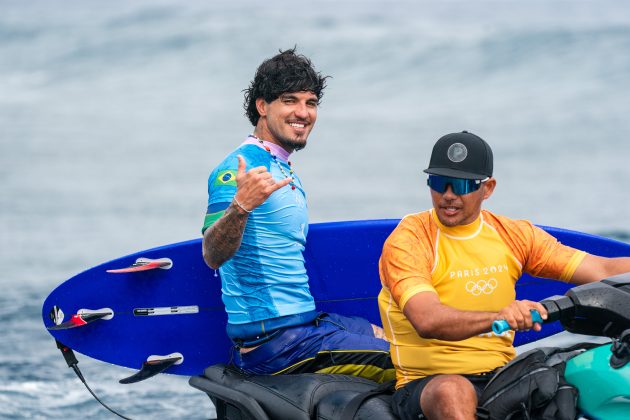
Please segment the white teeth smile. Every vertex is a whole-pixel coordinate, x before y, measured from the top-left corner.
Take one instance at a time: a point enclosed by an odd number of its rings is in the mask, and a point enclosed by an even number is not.
[[[304,128],[305,126],[305,124],[293,123],[289,123],[289,125],[295,128]]]

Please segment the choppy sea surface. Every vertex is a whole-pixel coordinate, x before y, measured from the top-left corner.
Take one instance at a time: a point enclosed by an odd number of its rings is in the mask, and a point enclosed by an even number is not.
[[[630,117],[630,4],[624,0],[546,1],[323,1],[300,4],[282,1],[192,1],[0,0],[0,321],[0,418],[109,418],[113,416],[96,403],[64,363],[40,320],[41,306],[48,293],[61,282],[90,266],[142,249],[198,237],[206,205],[206,182],[210,169],[252,130],[242,111],[242,94],[260,61],[295,45],[330,79],[308,147],[291,159],[308,192],[311,222],[399,217],[431,206],[421,170],[426,167],[432,145],[442,134],[467,129],[485,138],[493,146],[498,187],[485,207],[508,216],[630,241]],[[186,378],[165,375],[127,388],[116,382],[130,371],[79,356],[81,370],[96,393],[111,406],[131,418],[212,418],[215,412],[206,396],[187,385]]]

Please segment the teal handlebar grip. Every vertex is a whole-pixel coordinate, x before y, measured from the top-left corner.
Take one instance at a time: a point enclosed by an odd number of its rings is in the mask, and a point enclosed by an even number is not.
[[[500,334],[511,329],[507,321],[503,320],[497,320],[492,323],[492,331],[496,334]],[[540,313],[536,310],[530,310],[532,317],[533,322],[536,323],[542,324],[543,320],[540,315]]]

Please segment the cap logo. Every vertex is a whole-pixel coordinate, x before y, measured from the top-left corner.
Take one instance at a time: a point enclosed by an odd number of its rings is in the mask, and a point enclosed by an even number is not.
[[[447,152],[447,156],[449,160],[455,163],[459,163],[466,159],[468,152],[466,146],[461,143],[454,143],[448,148]]]

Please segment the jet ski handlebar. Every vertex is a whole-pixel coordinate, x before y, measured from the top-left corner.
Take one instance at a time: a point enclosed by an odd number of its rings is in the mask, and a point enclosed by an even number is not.
[[[543,321],[538,311],[532,310],[532,319],[534,323],[546,323],[559,321],[567,331],[579,334],[593,335],[617,338],[625,331],[630,329],[630,272],[596,282],[574,287],[566,292],[564,296],[552,296],[540,302],[548,312],[548,318]],[[492,329],[496,334],[500,334],[510,329],[506,320],[498,320],[493,322]]]

